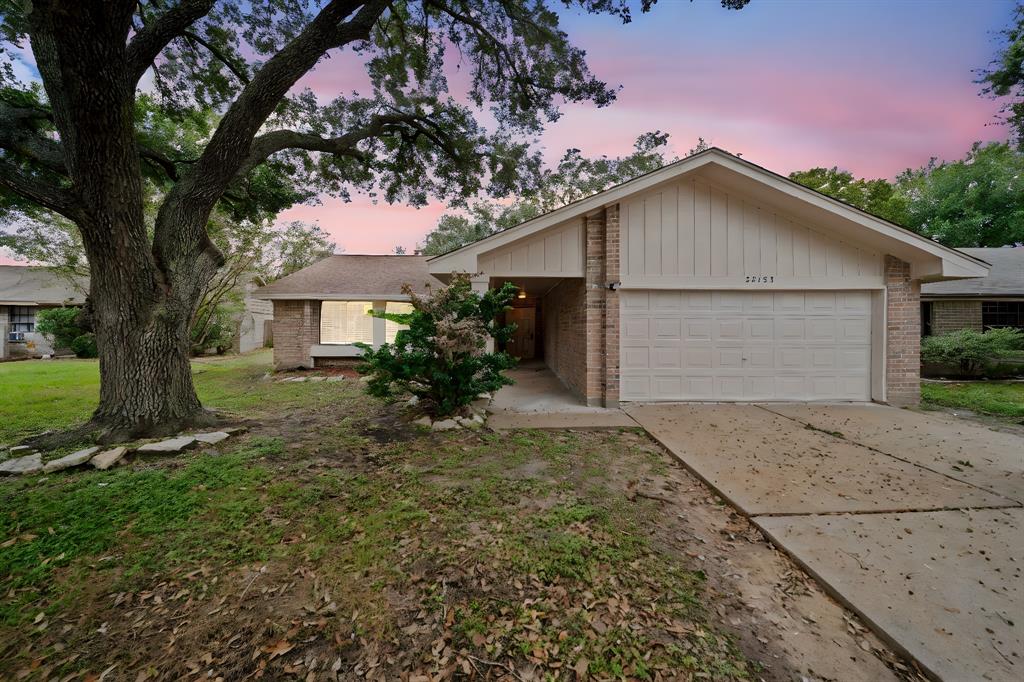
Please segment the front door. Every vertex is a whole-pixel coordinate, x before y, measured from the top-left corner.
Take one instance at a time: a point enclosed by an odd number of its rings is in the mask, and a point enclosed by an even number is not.
[[[535,332],[536,308],[514,308],[506,313],[507,323],[517,325],[508,345],[509,354],[521,360],[532,360],[535,356]]]

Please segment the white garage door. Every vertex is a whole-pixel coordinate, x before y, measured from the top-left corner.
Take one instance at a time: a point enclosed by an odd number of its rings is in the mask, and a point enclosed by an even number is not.
[[[711,400],[716,401],[779,400],[869,400],[871,356],[871,293],[858,291],[697,291],[625,290],[621,292],[621,401]]]

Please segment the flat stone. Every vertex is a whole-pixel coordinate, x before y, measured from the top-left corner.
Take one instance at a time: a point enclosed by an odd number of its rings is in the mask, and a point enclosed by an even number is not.
[[[95,453],[99,451],[100,447],[91,447],[70,454],[55,460],[50,461],[43,465],[43,473],[51,473],[87,463]]]
[[[459,422],[454,419],[446,419],[444,420],[436,421],[432,423],[431,428],[436,431],[445,431],[460,428]]]
[[[327,381],[332,383],[345,381],[346,377],[343,375],[334,375],[327,378]]]
[[[230,435],[234,435],[248,431],[248,427],[242,426],[235,426],[221,429],[221,431]]]
[[[90,464],[98,470],[104,470],[108,469],[120,461],[126,455],[128,451],[126,447],[120,446],[96,454],[90,461]]]
[[[0,462],[0,475],[32,474],[41,471],[43,466],[40,453],[33,453],[21,457]]]
[[[17,454],[22,455],[30,453],[33,449],[31,446],[22,445],[18,446],[14,446],[9,449],[10,454],[14,455]]]
[[[196,442],[196,438],[192,436],[181,436],[157,442],[145,444],[136,449],[141,452],[174,453],[179,452],[191,446]]]
[[[424,416],[417,419],[412,422],[414,424],[420,425],[428,428],[432,426],[432,421],[428,416]]]
[[[284,380],[284,381],[289,382],[306,382],[309,378],[304,376],[300,376],[298,377],[291,377]]]
[[[326,381],[327,377],[325,376],[314,376],[309,378],[310,383],[311,382],[321,382]]]
[[[216,444],[230,437],[230,434],[224,431],[215,431],[217,432],[212,432],[193,434],[193,437],[200,442],[210,444]]]

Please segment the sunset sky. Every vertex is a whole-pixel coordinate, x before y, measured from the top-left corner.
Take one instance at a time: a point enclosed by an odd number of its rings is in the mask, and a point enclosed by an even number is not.
[[[611,17],[563,12],[563,26],[575,43],[585,49],[593,72],[610,84],[622,86],[617,102],[603,109],[582,104],[566,107],[564,117],[541,138],[546,157],[553,162],[569,147],[578,147],[587,155],[628,153],[637,134],[658,129],[670,133],[674,152],[681,153],[692,147],[698,137],[782,174],[818,165],[838,165],[863,176],[892,178],[904,168],[920,166],[933,156],[950,159],[961,157],[973,141],[1004,139],[1008,132],[992,122],[1000,104],[980,96],[973,71],[988,65],[1000,43],[997,32],[1009,24],[1013,9],[1012,1],[874,0],[755,0],[741,12],[722,10],[717,0],[662,0],[649,15],[638,14],[628,26]],[[421,209],[376,204],[356,195],[349,204],[326,197],[321,205],[293,207],[280,219],[317,221],[346,253],[388,253],[397,244],[412,250],[432,227],[445,207],[436,203]],[[361,87],[361,75],[337,59],[329,59],[302,82],[327,99],[342,90]]]

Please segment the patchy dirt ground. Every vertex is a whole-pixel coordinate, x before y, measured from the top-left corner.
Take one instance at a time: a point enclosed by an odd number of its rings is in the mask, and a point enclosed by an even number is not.
[[[289,385],[280,390],[309,392],[301,407],[276,411],[272,403],[249,413],[251,430],[242,440],[176,458],[138,461],[111,473],[87,472],[0,486],[5,522],[0,557],[10,576],[0,580],[0,677],[22,679],[307,679],[665,679],[870,680],[917,678],[911,670],[646,435],[636,430],[601,432],[423,433],[397,409],[363,397],[356,381]],[[55,498],[107,506],[89,522],[111,525],[103,540],[86,536]],[[124,501],[139,493],[137,507]]]

